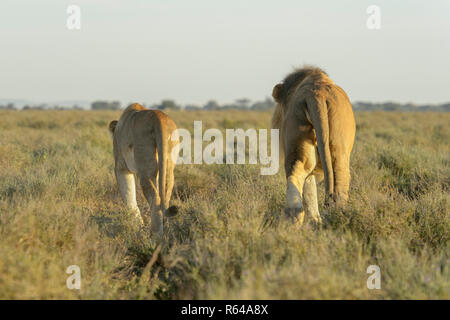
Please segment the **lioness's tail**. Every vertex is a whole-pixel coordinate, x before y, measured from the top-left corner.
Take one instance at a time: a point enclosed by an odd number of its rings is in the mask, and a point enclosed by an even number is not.
[[[161,119],[159,119],[159,133],[157,136],[156,146],[157,146],[158,159],[159,181],[158,180],[159,188],[159,192],[161,209],[164,216],[166,209],[166,184],[167,168],[167,164],[168,142],[167,133],[161,122]]]
[[[156,143],[158,155],[158,162],[159,178],[158,182],[159,186],[160,206],[164,216],[165,215],[169,217],[176,215],[178,212],[178,207],[174,206],[167,208],[166,197],[167,168],[168,157],[170,156],[168,143],[169,135],[166,128],[164,128],[160,119],[159,124],[159,134]]]
[[[319,155],[322,165],[324,173],[324,177],[326,194],[326,203],[329,198],[334,192],[334,178],[331,154],[330,150],[329,139],[330,135],[329,132],[328,111],[326,101],[325,99],[319,99],[313,96],[309,96],[306,100],[307,104],[307,110],[310,116],[312,124],[316,132]]]

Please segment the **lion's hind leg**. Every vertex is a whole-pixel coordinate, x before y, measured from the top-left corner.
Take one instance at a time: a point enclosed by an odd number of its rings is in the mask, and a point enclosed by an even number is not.
[[[299,177],[295,175],[290,175],[287,179],[286,196],[286,200],[285,217],[297,223],[301,226],[303,222],[304,216],[304,212],[302,200],[302,189],[299,182]]]
[[[314,174],[310,174],[305,180],[303,192],[303,200],[306,214],[312,218],[314,222],[319,224],[323,221],[320,216],[318,205],[317,192],[316,179]]]
[[[286,197],[286,207],[285,212],[286,216],[292,220],[296,221],[299,226],[301,226],[303,222],[305,213],[303,203],[305,181],[315,167],[316,162],[314,154],[314,147],[307,141],[301,141],[297,140],[297,143],[288,145],[285,166],[287,182]],[[308,189],[308,195],[312,192]]]

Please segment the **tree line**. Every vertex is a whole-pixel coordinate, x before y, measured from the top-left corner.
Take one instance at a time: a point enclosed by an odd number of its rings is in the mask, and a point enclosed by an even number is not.
[[[156,104],[142,104],[146,107],[151,109],[168,110],[232,110],[270,110],[276,105],[271,98],[268,97],[263,100],[254,102],[247,98],[237,99],[234,103],[220,104],[215,100],[210,100],[203,105],[183,105],[177,104],[174,100],[166,99]],[[416,104],[408,103],[404,104],[393,102],[376,103],[372,102],[354,102],[353,107],[355,111],[417,111],[422,112],[426,111],[445,112],[450,112],[450,103],[446,103],[434,105],[428,104]],[[118,101],[97,100],[91,103],[90,110],[120,110],[127,106],[123,105]],[[67,106],[40,104],[35,105],[27,105],[23,106],[22,110],[69,110],[87,110],[77,105]],[[12,103],[9,103],[0,105],[0,110],[20,110]]]

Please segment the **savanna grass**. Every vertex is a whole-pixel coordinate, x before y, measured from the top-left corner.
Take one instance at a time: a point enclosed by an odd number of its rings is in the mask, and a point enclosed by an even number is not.
[[[449,255],[450,113],[401,113],[371,112],[357,113],[357,137],[351,162],[352,178],[349,204],[344,210],[331,210],[322,226],[318,228],[308,222],[299,230],[282,220],[285,192],[283,169],[275,176],[261,176],[258,165],[181,165],[176,168],[172,202],[180,206],[180,214],[166,222],[166,233],[163,241],[156,240],[147,228],[138,229],[119,197],[113,173],[112,145],[107,130],[108,121],[119,118],[120,112],[72,111],[0,111],[0,299],[187,299],[449,299]],[[194,120],[203,120],[203,128],[268,128],[271,116],[270,112],[230,111],[169,112],[178,126],[192,130]],[[82,290],[68,290],[66,268],[70,265],[81,266]],[[366,286],[368,265],[379,265],[381,272],[381,290],[369,290]],[[147,211],[147,205],[139,189],[139,206]],[[319,186],[320,206],[323,202],[323,186]]]

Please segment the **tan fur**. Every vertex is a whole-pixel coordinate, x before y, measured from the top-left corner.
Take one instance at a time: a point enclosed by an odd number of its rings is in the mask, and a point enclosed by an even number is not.
[[[305,204],[306,212],[317,222],[321,221],[318,211],[315,183],[324,179],[326,192],[325,203],[326,207],[332,202],[338,205],[343,205],[347,202],[350,179],[349,161],[354,141],[356,128],[351,104],[345,92],[330,79],[325,72],[317,68],[307,66],[293,72],[286,77],[282,83],[276,85],[273,90],[273,97],[277,103],[272,120],[272,128],[280,128],[280,145],[285,157],[285,169],[287,181],[287,197],[286,214],[293,219],[303,220],[303,204],[301,199],[296,195],[300,194]]]
[[[113,145],[115,164],[115,173],[120,193],[127,207],[134,212],[138,220],[143,223],[136,201],[134,176],[137,176],[141,185],[144,194],[149,204],[151,212],[151,230],[161,235],[163,231],[163,215],[176,215],[177,207],[168,207],[174,182],[174,177],[173,173],[175,165],[171,155],[172,149],[177,147],[179,142],[177,137],[171,140],[172,135],[176,133],[176,125],[170,117],[161,111],[147,109],[136,103],[126,108],[118,121],[114,120],[109,125],[109,130],[113,138]]]

